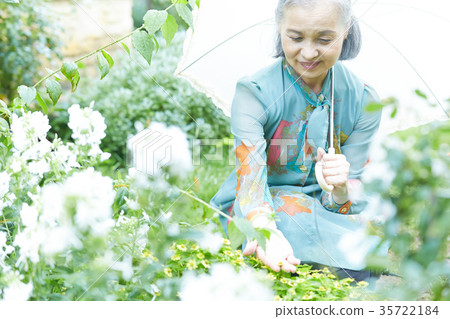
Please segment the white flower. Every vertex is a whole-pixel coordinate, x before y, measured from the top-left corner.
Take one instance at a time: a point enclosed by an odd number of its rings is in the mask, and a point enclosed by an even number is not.
[[[13,173],[16,173],[20,171],[25,162],[20,156],[16,156],[15,153],[13,156],[12,154],[11,160],[9,166]]]
[[[44,140],[46,137],[46,135],[50,128],[49,121],[47,116],[40,112],[25,112],[23,116],[19,117],[15,114],[12,115],[12,122],[11,126],[12,134],[12,139],[14,147],[19,152],[24,150],[35,144],[40,140]]]
[[[11,282],[8,287],[4,289],[3,294],[3,300],[6,301],[24,301],[28,300],[31,295],[33,289],[33,285],[31,281],[30,282],[26,284],[19,280],[14,280],[16,281]]]
[[[35,227],[37,224],[38,216],[38,212],[35,207],[31,206],[31,207],[26,203],[24,203],[20,212],[20,216],[22,220],[23,225],[26,227]]]
[[[132,258],[128,255],[124,257],[123,261],[117,261],[112,264],[111,268],[122,272],[122,276],[124,280],[130,280],[133,274],[132,259]]]
[[[12,204],[16,198],[15,194],[11,193],[9,193],[5,195],[3,199],[0,198],[0,215],[1,217],[3,208],[7,207],[11,205],[13,205]]]
[[[6,195],[9,191],[10,175],[6,172],[1,172],[0,175],[0,199]]]
[[[342,252],[342,256],[346,256],[345,257],[349,263],[351,263],[354,269],[361,269],[366,266],[365,261],[366,258],[372,250],[376,247],[379,242],[381,238],[377,236],[371,235],[367,235],[365,229],[363,228],[356,231],[350,232],[344,234],[339,241],[338,245],[338,249]]]
[[[85,108],[81,109],[80,105],[76,104],[72,105],[68,110],[69,116],[69,121],[68,126],[73,130],[72,136],[77,142],[77,144],[84,145],[99,145],[101,141],[106,135],[105,133],[106,127],[104,120],[101,114],[97,111],[93,111],[93,101],[89,108]]]
[[[46,139],[44,138],[38,142],[32,145],[28,148],[22,153],[21,158],[26,161],[27,160],[31,159],[38,160],[42,158],[52,150],[53,146],[53,144]]]
[[[137,232],[137,239],[135,240],[135,244],[137,245],[139,250],[142,252],[145,248],[146,245],[148,241],[148,231],[150,228],[148,224],[144,224],[140,226]]]
[[[241,269],[239,273],[236,273],[233,267],[229,264],[212,264],[210,274],[203,274],[197,277],[192,273],[188,273],[182,277],[182,284],[180,292],[181,299],[184,301],[200,301],[204,302],[221,300],[222,301],[267,300],[273,300],[273,291],[259,279],[255,271],[250,268]]]
[[[111,178],[102,176],[100,172],[95,172],[92,168],[82,172],[78,172],[68,178],[64,185],[64,196],[67,198],[76,198],[76,212],[74,220],[76,226],[82,230],[87,230],[89,227],[93,233],[99,235],[103,234],[115,225],[112,219],[112,205],[114,201],[115,195]]]
[[[14,240],[14,245],[20,248],[20,256],[17,262],[19,264],[29,258],[31,262],[35,263],[39,262],[39,249],[41,244],[44,240],[47,234],[45,233],[44,229],[36,228],[26,228],[21,232],[19,232],[16,236]]]
[[[136,189],[149,189],[151,185],[151,184],[147,175],[133,167],[131,167],[130,169],[129,167],[127,179],[131,180]]]
[[[102,152],[100,155],[100,161],[102,162],[110,158],[111,156],[111,154],[107,152]]]
[[[368,199],[368,203],[367,208],[359,215],[360,219],[363,223],[372,222],[376,224],[384,224],[388,220],[395,216],[396,212],[396,208],[394,204],[389,200],[383,200],[379,194],[372,194]]]
[[[169,224],[167,227],[167,234],[170,236],[174,237],[180,234],[180,228],[178,224]]]
[[[62,218],[63,213],[64,209],[64,205],[65,199],[63,195],[63,187],[59,184],[48,184],[43,187],[41,195],[42,201],[42,212],[40,218],[40,222],[45,224],[45,226],[50,227],[57,226],[57,221],[65,223],[67,222],[63,220],[69,217]]]
[[[68,145],[66,145],[60,144],[55,150],[52,155],[53,155],[53,161],[62,165],[65,172],[69,172],[72,168],[76,168],[80,167],[80,165],[77,161],[76,155],[75,152],[71,151]],[[68,144],[72,146],[74,144]]]
[[[371,145],[370,152],[370,162],[365,168],[362,177],[362,181],[364,184],[375,180],[380,182],[383,189],[387,189],[391,184],[396,175],[388,162],[387,153],[386,149],[382,146],[390,140],[389,138],[380,134],[374,141]]]
[[[211,228],[206,228],[203,233],[201,238],[197,240],[198,243],[202,249],[205,249],[209,251],[214,254],[218,252],[223,245],[223,238],[220,234],[212,232]]]
[[[64,251],[71,247],[74,247],[78,249],[82,249],[82,244],[79,238],[78,238],[74,227],[70,226],[63,225],[63,226],[56,227],[48,229],[47,234],[42,244],[41,252],[48,256],[56,254]]]
[[[50,166],[48,162],[44,159],[40,159],[39,161],[33,161],[29,163],[28,164],[29,172],[33,174],[37,175],[42,178],[44,173],[46,173],[50,171]]]

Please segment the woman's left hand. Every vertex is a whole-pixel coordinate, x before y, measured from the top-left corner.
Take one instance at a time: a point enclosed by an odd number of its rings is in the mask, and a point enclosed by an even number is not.
[[[322,170],[324,179],[328,185],[333,185],[334,187],[333,191],[332,191],[335,202],[339,204],[343,204],[348,201],[348,183],[350,164],[346,159],[345,155],[341,154],[327,154],[324,149],[319,147],[318,150],[317,162],[322,161],[323,165],[323,169]]]

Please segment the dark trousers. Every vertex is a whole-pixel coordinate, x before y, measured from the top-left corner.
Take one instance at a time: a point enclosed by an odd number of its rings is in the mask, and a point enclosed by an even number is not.
[[[368,282],[370,286],[375,285],[376,281],[381,277],[381,273],[366,269],[360,270],[359,271],[342,268],[317,264],[310,264],[313,266],[312,269],[321,269],[327,267],[331,273],[335,274],[339,279],[348,278],[353,278],[355,283],[360,281],[364,281]]]

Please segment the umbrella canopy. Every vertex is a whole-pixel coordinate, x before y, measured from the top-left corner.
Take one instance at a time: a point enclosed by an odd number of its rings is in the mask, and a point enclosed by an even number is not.
[[[447,55],[450,50],[446,32],[450,27],[450,20],[443,16],[443,12],[450,12],[450,3],[442,0],[399,0],[392,2],[374,1],[354,1],[354,12],[359,21],[363,38],[363,46],[360,54],[355,60],[343,62],[358,76],[376,89],[381,98],[397,97],[400,106],[396,117],[392,120],[388,111],[382,116],[381,131],[391,132],[427,123],[434,120],[449,118],[447,108],[450,95],[450,60]],[[184,54],[175,74],[187,79],[194,87],[211,97],[216,105],[229,115],[236,82],[239,78],[251,74],[273,62],[274,44],[276,25],[274,18],[275,11],[278,0],[202,0],[200,8],[195,11],[194,32],[188,30],[184,47]],[[433,106],[413,92],[417,89],[424,93]]]

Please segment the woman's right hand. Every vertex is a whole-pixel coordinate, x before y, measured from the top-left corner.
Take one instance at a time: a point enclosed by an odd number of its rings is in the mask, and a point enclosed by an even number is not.
[[[296,272],[296,266],[300,264],[300,260],[298,258],[294,257],[293,250],[290,244],[281,232],[277,229],[273,229],[270,238],[266,242],[266,250],[264,251],[262,247],[258,245],[256,241],[247,242],[247,244],[243,252],[244,256],[248,256],[255,253],[256,257],[262,261],[267,266],[278,273],[281,269],[287,272]]]

